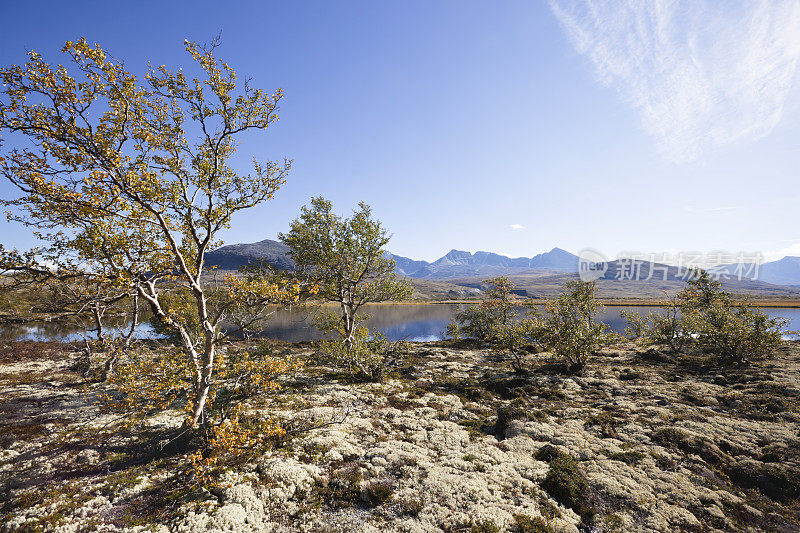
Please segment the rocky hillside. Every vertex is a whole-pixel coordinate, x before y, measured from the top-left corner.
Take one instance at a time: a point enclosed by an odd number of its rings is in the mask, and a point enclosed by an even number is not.
[[[489,276],[528,271],[532,269],[544,269],[556,271],[577,272],[577,256],[556,247],[549,252],[537,255],[531,258],[512,258],[488,252],[477,252],[473,254],[464,251],[452,250],[441,258],[431,263],[391,254],[388,255],[396,261],[398,275],[421,279],[440,280],[449,278],[469,276]],[[207,257],[207,263],[222,269],[233,270],[254,262],[264,261],[280,269],[292,268],[292,261],[287,257],[288,247],[277,241],[266,239],[256,243],[227,245],[210,252]]]
[[[264,262],[281,270],[289,270],[294,267],[294,263],[287,255],[289,248],[281,242],[266,239],[255,243],[226,245],[206,254],[207,264],[226,270],[236,270],[249,264]]]
[[[399,256],[392,255],[398,265],[398,272],[409,277],[431,279],[444,279],[469,276],[481,276],[488,277],[528,271],[536,269],[542,269],[561,272],[576,272],[578,264],[577,256],[559,248],[555,248],[549,252],[539,254],[531,258],[524,257],[512,258],[490,252],[480,251],[473,254],[465,251],[452,250],[434,262],[416,261]]]
[[[514,278],[521,291],[533,297],[549,296],[553,293],[551,286],[576,277],[578,257],[558,247],[532,257],[510,258],[502,255],[481,251],[473,253],[454,249],[435,261],[430,262],[389,254],[395,261],[398,275],[431,283],[414,283],[420,299],[442,298],[446,299],[467,297],[474,289],[479,289],[487,278],[502,275]],[[684,281],[684,272],[676,267],[642,261],[634,266],[626,261],[610,261],[601,279],[600,288],[603,297],[634,297],[661,298],[664,290],[672,291],[680,288]],[[787,257],[782,260],[763,264],[758,270],[758,281],[732,279],[726,280],[726,289],[738,293],[750,293],[758,297],[783,298],[800,298],[800,257]],[[279,269],[292,269],[293,263],[287,256],[288,248],[280,242],[268,239],[256,243],[227,245],[208,253],[208,264],[227,270],[235,270],[245,265],[263,261]],[[720,267],[736,278],[735,266]]]
[[[800,257],[789,256],[777,261],[769,262],[761,266],[760,270],[759,279],[769,283],[783,285],[800,285]]]
[[[288,428],[312,428],[280,441],[269,451],[219,475],[217,489],[191,489],[182,473],[186,453],[159,442],[165,430],[179,426],[182,414],[160,415],[141,428],[87,444],[86,437],[113,425],[113,417],[98,414],[94,398],[105,386],[83,380],[79,355],[53,345],[7,346],[0,376],[0,488],[3,531],[247,531],[432,532],[436,531],[599,532],[752,531],[800,531],[800,344],[786,344],[768,361],[737,369],[717,369],[697,360],[624,344],[599,353],[582,376],[565,376],[548,353],[529,355],[530,374],[512,374],[503,356],[473,344],[416,344],[398,358],[394,375],[384,384],[350,382],[334,369],[321,365],[307,345],[284,345],[283,350],[306,360],[306,367],[264,403],[248,405],[252,415],[277,418]]]
[[[647,280],[615,279],[614,270],[610,269],[596,284],[596,294],[598,298],[623,298],[641,298],[664,299],[664,290],[673,295],[677,294],[685,285],[685,281],[681,278],[672,275],[665,281],[657,277]],[[565,281],[579,279],[577,274],[540,270],[508,274],[508,278],[521,295],[533,298],[550,298],[559,294]],[[775,285],[759,281],[729,279],[721,281],[724,289],[734,294],[760,299],[793,300],[800,298],[800,286],[791,286]],[[480,288],[486,285],[484,276],[447,279],[447,283],[465,287]]]

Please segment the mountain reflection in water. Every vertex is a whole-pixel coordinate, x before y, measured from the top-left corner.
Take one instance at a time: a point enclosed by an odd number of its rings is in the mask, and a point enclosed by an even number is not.
[[[456,304],[387,304],[366,306],[364,312],[372,316],[366,323],[370,328],[382,331],[389,340],[433,341],[442,339],[448,322],[452,319],[460,306]],[[260,335],[264,337],[290,342],[318,340],[323,336],[313,325],[313,314],[315,310],[310,308],[288,310],[279,310],[270,317]],[[65,342],[83,339],[79,329],[73,324],[50,322],[49,323],[11,324],[0,326],[0,339],[11,340],[48,340]],[[606,306],[598,316],[598,320],[605,322],[614,331],[623,333],[627,322],[619,315],[623,311],[634,311],[644,314],[663,311],[656,307],[630,306]],[[800,330],[800,309],[788,308],[764,308],[765,313],[790,319],[789,330]],[[144,322],[137,327],[135,336],[139,338],[152,338],[156,336],[149,322]],[[108,331],[127,331],[126,324],[117,324]],[[335,307],[325,308],[335,311]]]

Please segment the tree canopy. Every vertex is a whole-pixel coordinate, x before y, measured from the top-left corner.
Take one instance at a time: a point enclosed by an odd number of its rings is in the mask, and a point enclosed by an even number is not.
[[[20,191],[18,197],[2,200],[11,220],[32,228],[42,245],[26,254],[2,251],[3,266],[22,276],[33,271],[61,276],[74,272],[100,279],[141,296],[156,316],[176,332],[195,369],[195,395],[190,422],[193,426],[202,414],[212,378],[216,342],[231,299],[225,291],[208,289],[205,253],[221,243],[216,234],[230,225],[233,215],[271,199],[284,182],[292,161],[254,161],[252,170],[244,174],[234,167],[231,159],[243,134],[268,128],[278,121],[278,105],[284,93],[279,89],[270,94],[254,88],[248,78],[241,83],[233,69],[215,56],[218,40],[207,46],[184,42],[197,77],[151,64],[142,81],[103,49],[82,39],[63,46],[70,65],[51,66],[40,54],[31,51],[26,65],[0,68],[4,88],[0,102],[0,173]],[[262,283],[247,285],[231,279],[234,291],[248,294],[262,304],[293,298],[293,287]],[[178,286],[190,297],[166,300],[164,295]]]
[[[391,238],[379,221],[372,218],[371,208],[362,201],[351,217],[344,218],[334,214],[332,203],[321,197],[312,198],[311,206],[303,206],[300,217],[293,221],[288,233],[279,235],[280,240],[290,248],[289,254],[295,264],[295,276],[307,283],[312,284],[318,288],[317,297],[325,301],[338,303],[340,307],[343,338],[345,344],[350,345],[359,322],[358,313],[362,306],[371,302],[401,300],[409,297],[411,293],[410,285],[396,277],[394,260],[387,258],[385,247]]]

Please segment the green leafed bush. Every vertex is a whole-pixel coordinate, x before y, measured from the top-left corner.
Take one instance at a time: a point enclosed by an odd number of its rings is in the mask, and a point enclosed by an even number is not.
[[[664,315],[652,313],[646,318],[634,313],[625,314],[629,324],[626,333],[644,343],[667,345],[675,351],[687,348],[715,356],[722,364],[735,365],[766,356],[777,348],[788,323],[785,319],[770,316],[746,301],[737,301],[727,292],[723,290],[720,282],[711,278],[707,271],[697,270],[676,298],[670,299]]]
[[[478,304],[469,306],[459,311],[447,328],[448,336],[452,338],[468,337],[488,342],[498,349],[511,353],[511,363],[515,370],[521,371],[525,368],[523,359],[525,346],[539,342],[541,321],[535,307],[531,305],[522,305],[527,309],[521,313],[513,295],[513,286],[507,278],[501,276],[484,281],[489,286],[484,299]]]
[[[549,304],[545,315],[540,314],[534,305],[527,304],[525,312],[520,312],[512,296],[513,286],[504,276],[487,280],[489,289],[480,304],[470,306],[458,312],[454,320],[448,327],[448,334],[452,337],[469,337],[489,342],[495,347],[506,351],[512,355],[512,365],[517,372],[524,370],[524,355],[528,346],[542,346],[563,358],[570,372],[580,372],[585,368],[590,355],[616,338],[602,322],[594,321],[601,306],[595,298],[595,286],[593,282],[570,281],[564,284],[561,294]]]
[[[572,509],[581,516],[585,522],[590,522],[595,514],[595,510],[592,501],[588,482],[576,460],[552,445],[544,445],[535,455],[536,459],[548,462],[550,467],[542,484],[543,488],[557,501],[563,505]]]
[[[651,312],[644,316],[638,313],[622,311],[621,315],[627,322],[625,333],[628,337],[648,345],[666,345],[674,352],[680,351],[689,337],[685,328],[685,324],[681,319],[681,309],[680,302],[675,296],[671,297],[664,291],[668,299],[663,313]]]
[[[407,343],[402,341],[396,342],[389,341],[384,334],[378,331],[371,331],[365,326],[359,324],[351,334],[349,343],[343,342],[346,335],[342,329],[342,322],[335,313],[321,313],[316,317],[315,326],[327,334],[329,338],[321,340],[318,345],[319,350],[325,357],[328,362],[345,369],[355,377],[367,379],[378,382],[383,381],[388,365],[394,356],[407,350]],[[370,316],[362,315],[361,320],[368,320]]]
[[[555,300],[548,305],[548,312],[543,321],[540,331],[545,345],[558,356],[562,357],[570,372],[581,372],[587,365],[590,355],[613,340],[616,336],[609,332],[607,326],[601,322],[596,322],[595,318],[601,307],[595,297],[595,282],[569,281],[564,284],[562,292]]]

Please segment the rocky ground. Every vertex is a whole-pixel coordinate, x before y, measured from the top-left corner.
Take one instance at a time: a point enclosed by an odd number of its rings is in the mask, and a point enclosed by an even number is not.
[[[258,408],[292,427],[317,427],[293,435],[221,476],[219,487],[210,491],[180,484],[182,452],[158,447],[165,430],[181,418],[165,414],[134,435],[115,427],[113,415],[99,416],[94,400],[104,385],[85,380],[79,354],[46,342],[0,345],[0,495],[3,530],[106,531],[166,530],[181,532],[220,531],[529,531],[799,531],[800,519],[800,343],[787,343],[769,360],[738,369],[714,369],[701,361],[622,344],[597,355],[582,376],[566,376],[548,354],[530,354],[528,375],[512,374],[504,357],[480,346],[446,343],[414,344],[397,362],[396,372],[383,384],[355,383],[328,367],[313,364],[313,348],[302,344],[283,347],[310,361],[302,372],[286,380],[281,390]]]

